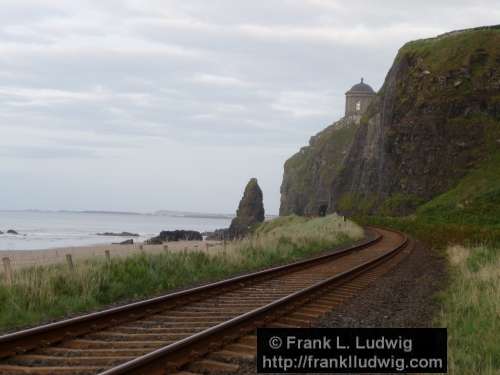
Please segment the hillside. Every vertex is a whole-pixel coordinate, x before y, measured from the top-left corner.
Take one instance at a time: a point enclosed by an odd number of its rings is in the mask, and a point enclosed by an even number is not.
[[[363,117],[350,143],[341,141],[334,132],[320,145],[313,143],[302,153],[296,155],[286,162],[282,190],[282,212],[308,213],[303,208],[329,196],[328,210],[351,214],[355,213],[410,214],[421,205],[449,191],[447,195],[419,209],[431,216],[433,210],[447,203],[450,214],[455,216],[455,211],[470,206],[471,199],[477,203],[491,200],[493,193],[487,188],[467,189],[472,184],[482,184],[471,180],[488,174],[491,168],[486,166],[496,164],[491,160],[500,150],[500,26],[452,32],[433,38],[409,42],[400,49],[381,89]],[[290,195],[291,191],[300,191],[307,196],[306,205],[299,198],[300,194]],[[331,180],[322,180],[315,177],[326,173]],[[347,149],[345,157],[336,156]],[[338,147],[338,153],[330,150]]]
[[[428,222],[441,222],[461,224],[483,225],[492,225],[500,228],[500,152],[496,152],[491,155],[487,156],[486,160],[476,169],[467,174],[455,187],[435,198],[417,209],[417,213],[420,218],[424,218]]]

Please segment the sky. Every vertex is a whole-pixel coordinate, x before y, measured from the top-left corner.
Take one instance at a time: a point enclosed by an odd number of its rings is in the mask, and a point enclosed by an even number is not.
[[[263,191],[266,213],[277,214],[284,161],[308,143],[310,137],[343,115],[345,92],[362,77],[376,90],[380,88],[398,50],[406,41],[434,36],[451,30],[500,23],[499,1],[427,0],[416,1],[258,0],[249,1],[219,0],[86,0],[0,0],[0,209],[91,209],[147,212],[162,209],[222,213],[234,213],[248,179],[256,176]]]

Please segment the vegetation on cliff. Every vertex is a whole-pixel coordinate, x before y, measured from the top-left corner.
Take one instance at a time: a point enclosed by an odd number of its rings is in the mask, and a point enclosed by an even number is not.
[[[491,225],[500,228],[500,152],[496,152],[488,156],[484,162],[477,168],[468,173],[455,187],[444,193],[417,209],[417,215],[422,218],[431,223],[442,222],[472,225]]]
[[[317,215],[323,205],[328,207],[330,200],[330,193],[333,182],[339,171],[352,143],[358,124],[354,121],[343,119],[328,127],[310,139],[309,145],[305,147],[286,161],[284,168],[284,176],[281,188],[281,198],[280,215],[288,215],[292,214],[303,215]]]
[[[348,212],[358,211],[357,202],[373,201],[370,212],[389,214],[407,214],[415,210],[419,205],[452,188],[470,171],[482,164],[491,153],[500,150],[500,144],[495,140],[500,139],[500,106],[497,98],[500,87],[500,28],[461,31],[429,39],[411,42],[401,48],[374,105],[376,114],[371,116],[356,136],[354,149],[346,160],[344,171],[334,184],[333,193],[340,202],[345,194],[352,195],[353,207],[343,207]]]
[[[15,271],[12,287],[0,282],[0,330],[10,330],[23,325],[32,325],[40,322],[100,308],[119,302],[144,298],[168,292],[175,289],[205,282],[218,280],[234,275],[286,263],[343,245],[359,239],[363,236],[363,230],[351,221],[344,222],[339,216],[332,215],[324,218],[310,219],[294,216],[281,218],[260,224],[255,233],[243,240],[228,242],[226,246],[211,247],[208,251],[182,252],[172,252],[161,254],[142,254],[124,258],[113,258],[109,264],[104,261],[92,260],[76,262],[74,272],[64,265],[41,266]]]

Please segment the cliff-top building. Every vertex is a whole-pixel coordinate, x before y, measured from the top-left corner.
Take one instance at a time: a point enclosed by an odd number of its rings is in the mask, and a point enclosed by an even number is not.
[[[363,78],[361,78],[361,82],[353,86],[350,90],[345,93],[346,99],[345,116],[362,115],[365,111],[375,95],[375,93],[371,86],[365,84]]]

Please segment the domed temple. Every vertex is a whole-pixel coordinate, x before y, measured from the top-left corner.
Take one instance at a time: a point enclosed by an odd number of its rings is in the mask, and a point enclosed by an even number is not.
[[[366,110],[368,106],[371,102],[376,93],[374,91],[371,86],[365,83],[363,78],[361,78],[361,82],[353,86],[350,90],[345,93],[346,99],[345,116],[362,115]]]

